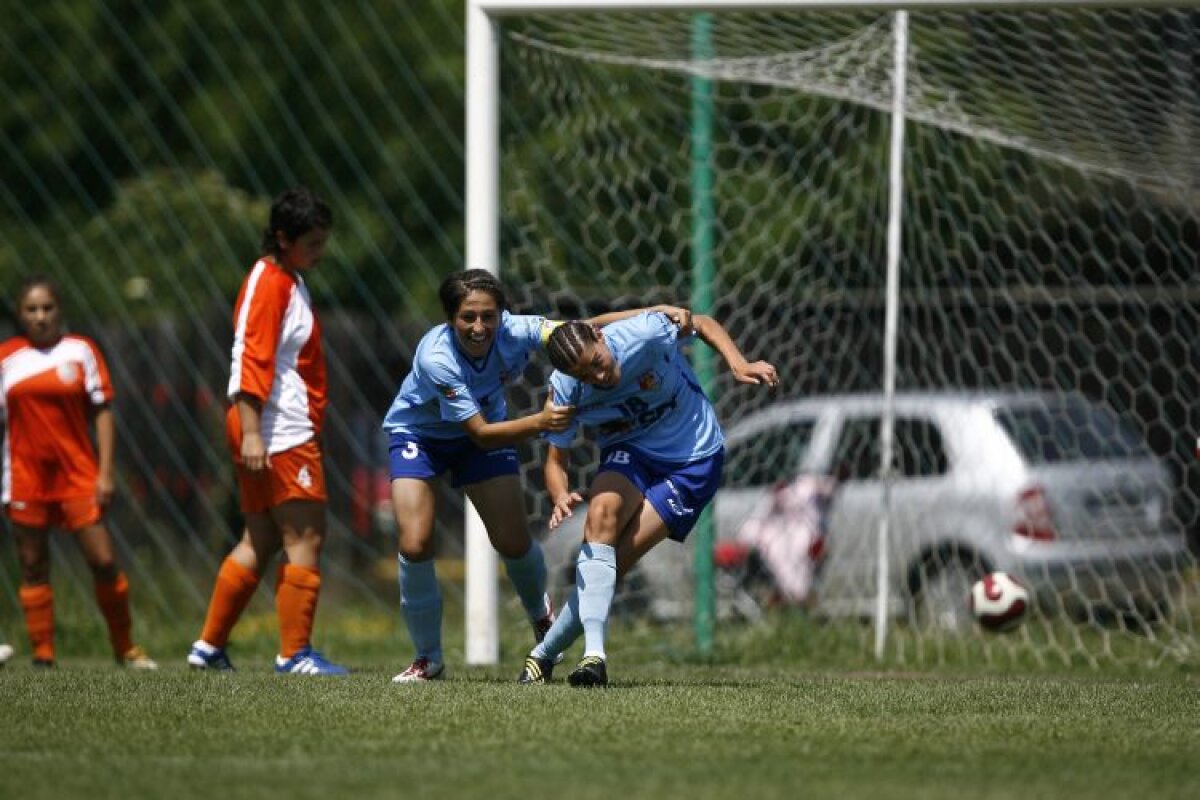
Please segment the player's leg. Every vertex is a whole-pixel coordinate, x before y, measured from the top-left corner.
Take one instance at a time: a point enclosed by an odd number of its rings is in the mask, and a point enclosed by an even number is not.
[[[559,610],[556,620],[544,638],[529,654],[518,680],[522,683],[546,683],[551,676],[553,666],[567,649],[584,633],[579,617],[578,586],[573,588]],[[643,502],[640,514],[631,519],[621,537],[617,547],[617,576],[618,580],[630,571],[641,557],[669,535],[669,530],[653,506]]]
[[[442,600],[435,570],[433,537],[435,504],[435,490],[430,480],[402,477],[393,479],[391,489],[393,510],[398,531],[398,563],[401,609],[407,630],[416,652],[412,664],[392,679],[397,683],[421,682],[441,677],[445,668],[441,642]]]
[[[233,666],[225,651],[231,633],[260,583],[270,561],[282,548],[282,537],[271,516],[272,494],[271,474],[269,470],[252,471],[241,465],[236,455],[240,451],[238,438],[230,438],[229,445],[235,456],[234,461],[244,527],[240,540],[222,562],[215,580],[200,638],[194,642],[187,657],[187,663],[194,669],[232,670]]]
[[[10,508],[11,525],[20,569],[21,581],[18,593],[32,650],[33,663],[37,666],[53,666],[55,662],[54,631],[54,599],[50,579],[49,528],[19,523]]]
[[[271,516],[280,533],[286,558],[278,567],[275,598],[280,630],[280,653],[276,660],[276,672],[290,674],[339,676],[349,674],[347,669],[329,661],[310,645],[321,584],[320,559],[326,531],[327,508],[324,499],[288,499],[271,508]]]
[[[449,459],[469,440],[455,441],[428,440],[412,433],[392,433],[389,438],[389,466],[393,512],[398,532],[398,576],[402,616],[416,652],[412,663],[392,679],[396,683],[421,682],[441,677],[445,673],[441,641],[442,601],[434,564],[434,522],[436,499],[433,481],[447,470]]]
[[[100,518],[100,509],[90,500],[71,508],[72,504],[64,503],[64,525],[75,533],[76,540],[92,573],[95,598],[105,620],[114,657],[120,665],[136,670],[155,670],[157,665],[140,646],[135,645],[132,638],[132,623],[129,602],[129,586],[127,578],[116,562],[112,537]]]
[[[605,641],[607,626],[617,578],[617,548],[622,534],[631,520],[642,508],[642,492],[626,475],[614,470],[599,473],[592,483],[588,510],[584,528],[584,541],[577,560],[576,581],[579,620],[584,630],[585,646],[584,657],[568,678],[572,685],[583,686],[603,685],[607,683]]]
[[[282,538],[270,514],[265,510],[245,513],[243,534],[238,543],[222,562],[217,574],[200,638],[194,642],[187,659],[188,664],[195,669],[233,670],[233,666],[225,651],[231,632],[257,589],[272,557],[282,548]]]
[[[523,491],[517,473],[496,476],[465,487],[467,495],[479,513],[492,544],[503,560],[508,577],[518,595],[533,629],[536,641],[541,641],[554,621],[553,609],[546,591],[547,573],[542,547],[529,534]]]

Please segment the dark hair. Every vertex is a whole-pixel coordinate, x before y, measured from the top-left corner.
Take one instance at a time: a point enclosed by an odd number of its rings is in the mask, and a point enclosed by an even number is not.
[[[587,345],[596,343],[599,339],[598,330],[592,323],[575,320],[563,323],[554,329],[549,336],[546,347],[547,355],[551,363],[557,370],[568,373],[576,367]]]
[[[291,241],[314,229],[330,229],[333,224],[333,215],[328,205],[307,187],[299,186],[285,190],[274,199],[270,211],[268,226],[263,232],[262,243],[262,253],[279,255],[279,246],[276,235],[281,232]]]
[[[452,319],[459,309],[466,296],[473,291],[480,291],[488,293],[493,297],[501,311],[507,309],[507,297],[503,284],[491,273],[482,269],[469,269],[450,274],[442,282],[438,291],[439,297],[447,319]]]
[[[57,283],[45,274],[32,274],[23,279],[18,286],[14,297],[13,308],[15,314],[19,314],[19,307],[29,292],[37,287],[42,287],[49,291],[56,303],[61,304],[61,294]]]

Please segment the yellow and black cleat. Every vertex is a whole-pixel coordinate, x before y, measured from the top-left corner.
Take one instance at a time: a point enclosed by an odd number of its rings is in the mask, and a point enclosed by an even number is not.
[[[518,678],[518,683],[525,684],[545,684],[551,681],[554,664],[553,659],[541,659],[531,655],[526,658],[522,671]]]
[[[601,687],[606,687],[608,683],[606,664],[604,659],[594,656],[585,656],[568,676],[568,681],[571,686],[584,688]]]

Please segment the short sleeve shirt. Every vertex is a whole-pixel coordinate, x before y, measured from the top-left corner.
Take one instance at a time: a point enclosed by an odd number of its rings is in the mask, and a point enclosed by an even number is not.
[[[687,463],[716,454],[724,445],[724,436],[711,403],[707,400],[680,346],[677,325],[661,312],[646,312],[631,318],[613,323],[603,329],[605,339],[621,371],[617,386],[607,388],[584,383],[558,370],[551,375],[551,383],[556,403],[576,406],[576,415],[567,431],[545,435],[546,439],[559,448],[569,447],[579,427],[603,449],[621,442],[655,459],[672,463]]]
[[[444,323],[433,328],[419,342],[411,370],[405,378],[384,419],[383,428],[390,433],[410,433],[437,439],[464,437],[463,423],[478,413],[489,423],[504,421],[507,416],[505,388],[520,376],[532,353],[544,344],[556,323],[535,315],[514,315],[504,311],[493,345],[482,359],[473,359],[460,349],[452,325]]]

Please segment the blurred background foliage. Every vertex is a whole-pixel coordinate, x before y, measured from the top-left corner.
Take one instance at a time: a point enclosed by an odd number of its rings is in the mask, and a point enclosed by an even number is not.
[[[188,313],[213,301],[225,305],[256,253],[267,202],[286,185],[306,182],[330,199],[339,219],[335,265],[314,280],[325,302],[388,313],[429,314],[430,284],[462,260],[463,3],[453,0],[319,4],[262,0],[233,4],[212,0],[185,3],[73,0],[40,5],[3,0],[0,48],[0,200],[0,284],[7,288],[16,274],[35,270],[71,280],[101,315],[118,312],[126,300],[151,302],[156,311]]]

